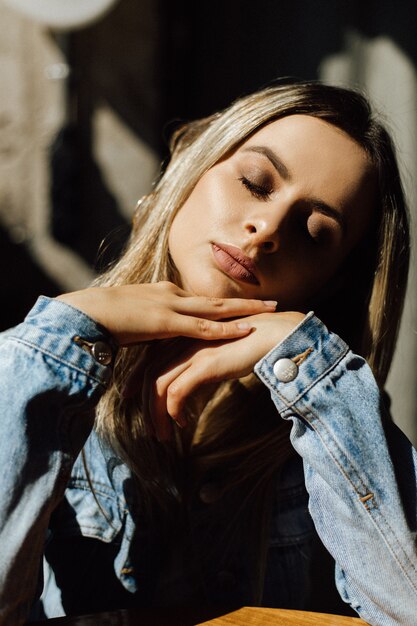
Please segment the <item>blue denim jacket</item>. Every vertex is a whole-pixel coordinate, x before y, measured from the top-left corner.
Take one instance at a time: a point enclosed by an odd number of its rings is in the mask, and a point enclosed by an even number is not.
[[[22,325],[3,334],[0,344],[1,496],[0,519],[0,626],[23,624],[29,614],[49,617],[133,605],[186,603],[195,599],[190,570],[180,565],[170,570],[165,565],[162,579],[157,573],[164,547],[136,504],[129,470],[93,432],[94,408],[110,379],[112,371],[72,340],[77,334],[92,342],[107,339],[105,331],[81,312],[61,302],[41,297]],[[416,454],[408,440],[387,418],[379,390],[367,364],[310,313],[292,333],[256,365],[256,373],[270,390],[281,418],[292,421],[291,440],[298,455],[285,466],[278,486],[272,514],[271,537],[267,560],[263,605],[302,608],[310,586],[310,563],[316,531],[336,562],[336,582],[340,595],[368,623],[380,626],[414,626],[417,622],[416,489]],[[204,575],[205,599],[217,605],[248,603],[250,578],[243,556],[237,555],[232,569],[219,569],[215,557]],[[191,512],[202,541],[209,542],[200,513],[208,507],[219,507],[215,484],[204,484]],[[279,381],[273,367],[279,359],[292,357],[313,349],[290,382]],[[85,464],[79,452],[84,445]]]

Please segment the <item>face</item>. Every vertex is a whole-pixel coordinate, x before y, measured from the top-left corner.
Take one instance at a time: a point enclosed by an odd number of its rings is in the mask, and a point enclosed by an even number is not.
[[[348,254],[364,235],[370,222],[375,192],[373,170],[365,151],[349,136],[329,123],[310,116],[294,115],[272,122],[255,133],[230,155],[220,161],[203,175],[173,221],[169,239],[170,254],[180,274],[183,288],[198,295],[276,299],[280,309],[303,309],[318,295],[335,275]]]

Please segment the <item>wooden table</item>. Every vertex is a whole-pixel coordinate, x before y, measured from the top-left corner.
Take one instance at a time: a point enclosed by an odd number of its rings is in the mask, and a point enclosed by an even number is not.
[[[365,625],[364,621],[357,618],[301,611],[252,607],[245,607],[238,610],[203,623],[215,626],[229,626],[233,625],[258,626],[355,626]]]
[[[142,610],[138,609],[97,614],[80,617],[67,617],[38,622],[37,625],[52,626],[189,626],[198,625],[221,626],[359,626],[367,624],[362,620],[357,618],[318,613],[289,610],[254,607],[244,607],[235,611],[219,615],[206,621],[194,618],[188,613],[180,614],[176,611],[165,612],[157,610]]]

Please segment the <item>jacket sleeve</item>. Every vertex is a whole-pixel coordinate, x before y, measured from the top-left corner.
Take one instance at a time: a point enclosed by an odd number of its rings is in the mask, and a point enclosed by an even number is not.
[[[417,455],[407,438],[390,420],[371,370],[362,358],[352,353],[344,342],[331,332],[311,313],[288,337],[257,364],[255,371],[271,392],[273,400],[282,418],[292,420],[291,439],[293,446],[303,459],[306,486],[309,493],[309,509],[319,535],[336,562],[336,582],[340,595],[369,624],[377,626],[411,626],[417,623],[416,467]],[[305,358],[298,367],[285,367],[294,357]]]
[[[94,408],[110,378],[112,368],[100,364],[90,353],[73,340],[77,335],[93,343],[100,340],[111,342],[104,330],[81,312],[62,302],[41,297],[23,323],[3,335],[0,342],[0,533],[0,625],[19,625],[26,619],[36,592],[41,560],[50,514],[62,497],[74,461],[90,432],[94,421]]]

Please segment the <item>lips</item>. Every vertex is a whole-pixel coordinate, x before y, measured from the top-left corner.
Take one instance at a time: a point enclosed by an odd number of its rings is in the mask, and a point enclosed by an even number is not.
[[[257,269],[255,263],[238,248],[233,245],[212,243],[212,249],[214,258],[216,263],[223,272],[232,278],[244,282],[257,285],[260,284],[256,274]]]

